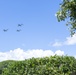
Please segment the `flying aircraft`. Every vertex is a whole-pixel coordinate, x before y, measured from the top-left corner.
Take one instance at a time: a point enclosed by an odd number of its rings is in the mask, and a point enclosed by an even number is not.
[[[17,32],[20,32],[21,30],[22,29],[17,29]]]
[[[18,26],[22,26],[24,24],[18,24]]]
[[[7,32],[9,30],[7,29],[3,29],[4,32]]]

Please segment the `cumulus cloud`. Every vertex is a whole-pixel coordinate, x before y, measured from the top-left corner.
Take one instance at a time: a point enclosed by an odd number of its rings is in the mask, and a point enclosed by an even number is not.
[[[54,52],[51,50],[46,50],[38,49],[26,50],[22,50],[24,49],[16,48],[18,49],[11,50],[7,52],[0,52],[0,61],[9,60],[22,60],[34,57],[36,58],[39,57],[44,57],[48,56],[48,57],[52,55],[52,56],[56,54],[57,55],[64,55],[64,51],[58,50],[55,52]]]
[[[70,45],[75,45],[76,43],[76,34],[75,34],[71,37],[66,37],[66,40],[62,42],[56,42],[51,45],[53,46],[57,46]]]
[[[54,53],[57,55],[64,55],[64,51],[58,50]]]
[[[76,58],[76,54],[74,57]]]
[[[65,38],[68,39],[63,43],[67,45],[72,45],[76,44],[76,34],[74,34],[73,37],[69,37]]]

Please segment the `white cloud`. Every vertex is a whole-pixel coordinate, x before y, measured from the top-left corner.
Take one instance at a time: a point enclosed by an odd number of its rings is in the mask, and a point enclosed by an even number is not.
[[[7,52],[0,52],[0,61],[7,60],[22,60],[34,57],[36,58],[39,57],[51,56],[52,54],[52,56],[56,54],[59,55],[64,55],[64,52],[60,50],[58,50],[55,52],[54,52],[50,50],[45,50],[39,49],[25,50],[18,48],[17,49],[11,50]]]
[[[71,37],[67,37],[65,41],[61,42],[56,42],[51,45],[53,46],[57,46],[70,45],[75,45],[76,43],[76,34],[75,34]]]
[[[65,38],[68,39],[63,43],[67,45],[72,45],[76,44],[76,34],[74,34],[73,37],[69,37]]]
[[[56,42],[51,45],[53,46],[62,46],[62,43],[58,42]]]
[[[64,51],[59,50],[54,53],[57,55],[64,55]]]
[[[74,57],[76,58],[76,54]]]

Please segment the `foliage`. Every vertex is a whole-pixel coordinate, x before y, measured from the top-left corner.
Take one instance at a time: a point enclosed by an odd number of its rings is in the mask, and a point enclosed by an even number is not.
[[[12,60],[8,60],[6,61],[0,62],[0,75],[2,75],[2,73],[3,69],[8,67],[8,66],[15,61]]]
[[[69,28],[72,36],[73,35],[74,35],[76,31],[76,0],[62,0],[62,3],[60,4],[60,8],[56,15],[59,22],[62,21],[66,20],[67,19],[68,20],[66,25],[68,26],[69,24]]]
[[[40,58],[33,58],[22,61],[13,61],[11,64],[10,61],[4,61],[0,63],[2,64],[1,66],[0,64],[0,67],[6,65],[4,64],[1,63],[4,63],[8,62],[9,63],[7,65],[9,65],[3,68],[2,69],[2,73],[1,71],[2,74],[0,75],[70,75],[72,73],[76,72],[76,59],[74,57],[66,56],[56,56],[55,54],[55,56]]]

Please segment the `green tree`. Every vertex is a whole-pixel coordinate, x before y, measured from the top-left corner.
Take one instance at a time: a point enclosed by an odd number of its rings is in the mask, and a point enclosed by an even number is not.
[[[7,62],[8,62],[8,63],[9,64],[2,69],[2,71],[0,75],[75,75],[76,71],[76,59],[74,57],[68,56],[59,56],[55,55],[55,56],[40,58],[33,58],[22,61],[17,61],[9,62],[11,61],[6,61]],[[0,63],[5,63],[5,64],[8,64],[4,61]],[[2,64],[1,65],[2,67]]]
[[[75,34],[76,32],[76,0],[62,0],[62,3],[60,4],[60,8],[56,14],[57,18],[59,22],[61,21],[65,21],[66,20],[67,21],[66,25],[68,26],[71,33],[71,36]]]

